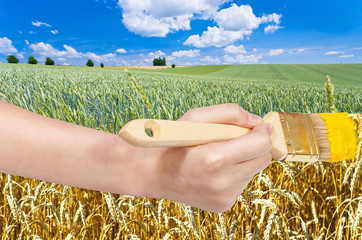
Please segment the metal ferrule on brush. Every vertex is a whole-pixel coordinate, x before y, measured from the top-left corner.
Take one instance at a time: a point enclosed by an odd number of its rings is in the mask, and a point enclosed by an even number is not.
[[[310,162],[315,162],[320,160],[320,150],[318,144],[317,138],[313,127],[313,123],[311,114],[288,113],[281,112],[279,115],[288,151],[288,155],[285,161]]]

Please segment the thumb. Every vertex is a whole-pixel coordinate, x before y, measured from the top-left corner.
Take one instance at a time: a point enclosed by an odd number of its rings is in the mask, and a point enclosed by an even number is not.
[[[274,129],[272,125],[268,123],[265,123],[258,125],[253,128],[252,132],[259,132],[269,136],[274,132]]]
[[[248,128],[252,128],[258,124],[262,123],[262,118],[256,115],[250,113],[243,109],[239,106],[235,104],[221,104],[219,105],[210,106],[206,107],[196,108],[189,111],[183,116],[179,119],[184,121],[205,122],[213,123],[230,124]]]

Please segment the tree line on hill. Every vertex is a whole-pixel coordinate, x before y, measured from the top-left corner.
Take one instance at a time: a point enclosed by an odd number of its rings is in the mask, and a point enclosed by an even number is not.
[[[166,66],[166,59],[164,56],[163,58],[159,57],[160,58],[154,58],[153,62],[153,66]],[[14,55],[9,55],[6,60],[10,63],[16,64],[19,63],[19,59]],[[28,64],[38,64],[38,60],[33,56],[30,56],[28,59]],[[45,61],[45,65],[55,65],[55,61],[48,57],[47,57]],[[90,59],[89,58],[85,66],[92,67],[94,66],[94,62]],[[102,69],[104,66],[104,64],[102,63],[100,65]],[[172,68],[175,68],[175,64],[172,64]]]
[[[159,57],[160,58],[154,58],[153,61],[153,66],[166,66],[166,59],[164,56],[163,58]],[[176,65],[174,64],[170,65],[173,67],[171,68],[175,68]]]
[[[14,55],[9,55],[6,60],[8,61],[8,63],[16,64],[19,63],[19,59]],[[38,60],[33,56],[30,56],[28,59],[28,64],[38,64]],[[47,57],[44,64],[47,65],[55,65],[55,61],[48,57]],[[93,61],[90,59],[89,58],[85,66],[93,67],[94,65]],[[103,63],[102,63],[100,65],[103,69],[104,65]]]

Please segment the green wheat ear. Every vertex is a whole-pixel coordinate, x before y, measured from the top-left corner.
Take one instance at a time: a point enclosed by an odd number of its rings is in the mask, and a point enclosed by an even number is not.
[[[154,114],[153,109],[147,97],[147,96],[141,87],[137,84],[136,79],[132,76],[131,72],[127,69],[125,69],[126,74],[127,74],[133,83],[138,92],[142,95],[142,97],[144,100],[146,104],[147,109],[150,114],[152,118],[156,119],[156,116]]]
[[[337,110],[334,104],[334,87],[331,81],[331,79],[327,74],[326,79],[325,87],[326,86],[327,101],[329,112],[334,113],[332,112],[337,112]]]

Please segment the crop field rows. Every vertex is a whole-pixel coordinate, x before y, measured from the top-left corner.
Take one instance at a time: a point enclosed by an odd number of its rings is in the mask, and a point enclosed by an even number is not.
[[[323,84],[326,75],[328,75],[332,78],[335,85],[352,86],[361,86],[362,64],[278,64],[269,64],[267,65],[231,65],[209,66],[195,66],[187,68],[156,70],[151,72],[173,73],[189,75],[202,75],[205,77],[219,77],[227,79],[235,79],[247,81],[257,80],[264,83],[274,81],[288,81],[288,83],[293,83],[297,82],[304,83],[318,83]]]
[[[168,200],[136,197],[86,190],[0,173],[0,230],[2,239],[192,239],[362,239],[362,159],[357,157],[354,161],[337,163],[289,163],[273,161],[269,167],[254,177],[232,209],[222,214],[211,213]],[[171,69],[147,70],[143,69],[131,70],[133,76],[148,98],[150,107],[136,88],[123,69],[108,69],[58,66],[54,67],[0,64],[0,99],[37,113],[76,124],[116,134],[124,124],[133,119],[144,118],[177,119],[190,109],[198,107],[224,103],[236,103],[251,112],[263,116],[270,111],[301,112],[329,112],[324,83],[327,74],[331,76],[334,87],[335,106],[340,111],[362,113],[362,64],[318,65],[241,65],[197,66]]]

